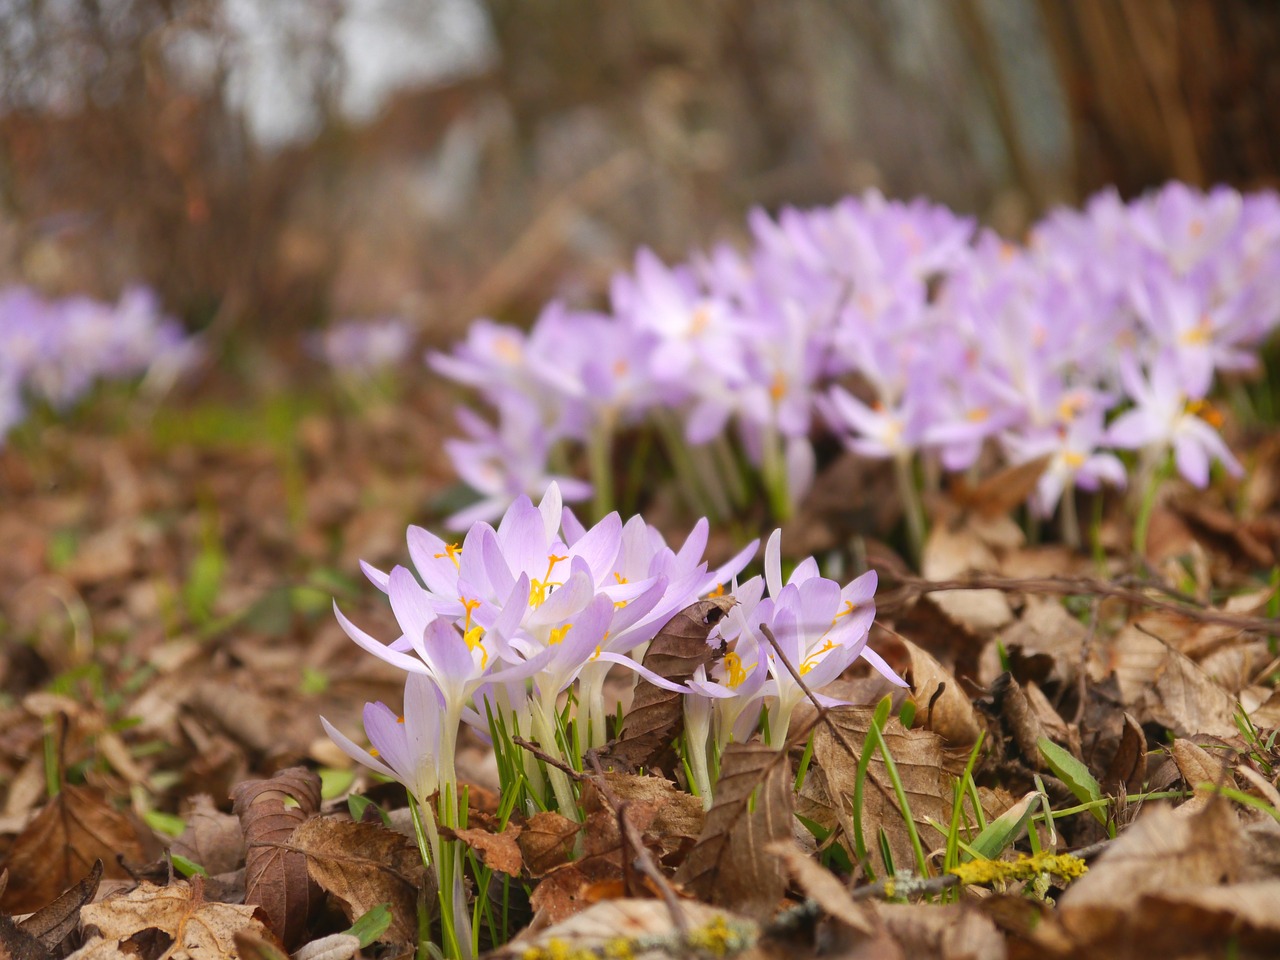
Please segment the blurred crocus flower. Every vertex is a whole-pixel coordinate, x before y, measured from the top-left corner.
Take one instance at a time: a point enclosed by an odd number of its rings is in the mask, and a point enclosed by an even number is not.
[[[1134,406],[1116,419],[1107,432],[1107,442],[1113,446],[1128,449],[1173,447],[1175,463],[1182,476],[1197,487],[1207,487],[1211,462],[1216,459],[1234,476],[1242,475],[1243,468],[1230,451],[1210,421],[1219,419],[1217,413],[1202,398],[1191,395],[1179,378],[1177,364],[1167,355],[1158,356],[1145,377],[1135,358],[1127,354],[1120,363],[1123,386]]]
[[[353,319],[340,322],[315,335],[311,342],[312,351],[336,372],[348,376],[366,378],[375,376],[404,362],[413,346],[413,332],[408,323],[397,317],[369,319]]]

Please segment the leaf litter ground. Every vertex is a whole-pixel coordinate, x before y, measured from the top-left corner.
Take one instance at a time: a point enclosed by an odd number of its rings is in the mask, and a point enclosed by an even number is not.
[[[1152,516],[1145,557],[1128,558],[1131,510],[1119,499],[1097,503],[1096,556],[1029,542],[1006,508],[1017,476],[939,501],[918,577],[885,543],[864,538],[861,550],[882,575],[873,643],[913,684],[891,699],[878,676],[848,674],[823,692],[861,706],[798,710],[788,750],[743,743],[725,752],[711,809],[662,776],[628,771],[672,768],[680,721],[658,688],[640,690],[616,745],[579,773],[584,821],[519,810],[500,831],[492,753],[473,740],[458,759],[472,809],[459,838],[501,881],[488,888],[510,925],[499,956],[780,955],[998,957],[1275,955],[1280,949],[1280,752],[1275,565],[1280,536],[1280,450],[1264,439],[1230,502],[1169,486]],[[271,436],[247,440],[226,409],[209,407],[182,440],[162,420],[145,427],[50,427],[38,449],[0,453],[0,607],[5,635],[0,726],[1,950],[14,957],[339,957],[408,955],[418,940],[418,914],[436,895],[416,853],[403,789],[360,776],[320,733],[319,714],[354,723],[364,700],[395,698],[399,676],[353,650],[327,614],[330,596],[361,604],[356,560],[397,561],[405,518],[424,518],[451,482],[435,458],[444,399],[420,393],[395,416],[286,405]],[[884,483],[873,469],[837,460],[787,535],[804,552],[841,546],[851,471],[864,490]],[[675,623],[650,654],[668,677],[687,677],[701,656]],[[895,510],[887,499],[875,529],[892,529]],[[361,615],[390,625],[389,612],[373,604]]]

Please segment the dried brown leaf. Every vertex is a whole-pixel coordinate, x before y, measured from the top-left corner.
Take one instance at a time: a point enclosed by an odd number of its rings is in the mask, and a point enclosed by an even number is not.
[[[1243,857],[1243,836],[1236,815],[1225,801],[1218,800],[1193,817],[1180,816],[1167,806],[1153,807],[1119,835],[1085,875],[1070,886],[1060,901],[1064,913],[1086,907],[1105,907],[1123,912],[1136,908],[1140,896],[1150,892],[1164,892],[1210,886],[1233,881],[1240,873]]]
[[[1193,789],[1205,784],[1216,786],[1236,786],[1235,781],[1231,774],[1230,765],[1221,758],[1215,756],[1189,740],[1177,739],[1171,746],[1170,753],[1187,787]]]
[[[171,851],[201,865],[212,875],[227,873],[236,869],[245,859],[245,842],[239,818],[219,810],[207,794],[199,794],[192,798],[191,805],[186,817],[186,827],[182,835],[175,839]]]
[[[948,523],[935,523],[924,547],[922,559],[922,574],[928,580],[948,580],[975,572],[991,572],[999,569],[999,561],[989,541],[988,532],[975,515],[968,515],[962,524],[954,528]],[[932,592],[930,598],[949,618],[980,636],[998,629],[1014,619],[1008,598],[1001,591],[989,589]]]
[[[798,887],[829,916],[857,932],[870,936],[875,935],[875,924],[866,904],[860,904],[853,900],[845,884],[830,871],[820,865],[800,850],[793,841],[780,841],[768,845],[767,851],[778,856]]]
[[[300,767],[285,769],[268,780],[245,781],[232,790],[233,811],[239,818],[246,842],[246,903],[261,905],[271,928],[288,947],[299,944],[312,908],[319,900],[319,891],[309,875],[306,855],[288,847],[294,831],[318,811],[320,800],[320,780],[313,772]],[[293,800],[296,806],[286,806],[286,798]]]
[[[595,885],[612,882],[622,883],[623,877],[621,867],[615,858],[594,856],[562,865],[546,874],[540,881],[530,897],[530,906],[535,912],[533,927],[540,929],[548,924],[556,924],[589,907],[592,901],[587,894],[587,889]]]
[[[113,956],[124,944],[151,931],[157,931],[173,941],[163,955],[164,960],[206,960],[211,957],[238,958],[234,935],[242,931],[269,937],[267,929],[258,917],[257,907],[205,901],[201,879],[197,877],[190,883],[178,879],[165,888],[145,882],[127,893],[85,906],[81,912],[82,927],[96,929],[99,937],[71,956],[81,960],[86,957]]]
[[[117,858],[137,864],[147,862],[159,854],[160,847],[148,829],[130,813],[115,810],[101,793],[87,786],[66,785],[16,838],[3,864],[10,874],[10,882],[0,901],[0,907],[12,913],[26,913],[36,910],[53,900],[91,871],[96,860],[104,862],[104,876],[124,879],[130,877]]]
[[[24,932],[37,939],[43,946],[52,951],[80,924],[80,912],[82,907],[93,900],[103,874],[103,863],[99,859],[87,876],[49,904],[25,919],[19,925]]]
[[[900,636],[896,639],[906,649],[910,664],[908,677],[917,707],[917,718],[923,721],[924,729],[933,731],[950,745],[971,746],[981,733],[981,727],[972,703],[952,673],[930,654],[906,638]]]
[[[941,738],[929,731],[904,729],[897,718],[890,718],[881,732],[898,771],[919,835],[932,835],[928,819],[945,823],[950,816],[951,777],[958,775],[964,763],[945,752]],[[851,802],[855,787],[859,757],[851,755],[824,723],[815,730],[813,757],[821,776],[814,777],[812,768],[801,791],[801,812],[827,827],[843,826],[842,842],[851,848],[854,835]],[[896,866],[911,864],[915,858],[905,821],[879,751],[874,753],[863,789],[862,829],[877,875],[889,872],[883,861],[876,840],[884,829]],[[868,734],[875,708],[868,706],[851,706],[832,709],[828,716],[855,749],[860,749]]]
[[[1050,454],[1027,462],[1003,468],[973,486],[961,475],[956,477],[949,492],[956,504],[985,518],[1003,518],[1028,500],[1052,458]]]
[[[885,932],[899,947],[905,957],[930,957],[939,960],[1001,960],[1007,954],[1005,941],[990,918],[970,903],[938,905],[877,903],[872,906],[874,914],[884,926]]]
[[[626,768],[658,768],[670,773],[678,762],[673,747],[683,728],[683,695],[656,686],[639,677],[631,705],[625,716],[619,739],[602,754],[602,759]],[[644,667],[673,682],[682,683],[690,679],[698,667],[708,665],[723,654],[723,644],[713,645],[707,643],[708,634],[736,602],[730,595],[697,602],[676,614],[663,628],[651,643],[643,660]]]
[[[289,956],[277,946],[266,939],[248,932],[240,931],[235,934],[233,939],[239,953],[240,960],[289,960]]]
[[[54,956],[51,950],[29,933],[25,931],[9,917],[0,913],[0,960],[53,960]]]
[[[1141,727],[1129,713],[1123,713],[1124,723],[1116,751],[1109,764],[1106,772],[1100,781],[1104,792],[1116,794],[1122,785],[1131,793],[1140,790],[1146,775],[1147,765],[1147,752],[1146,739]]]
[[[706,813],[700,799],[680,790],[665,778],[614,773],[606,773],[605,781],[618,804],[625,805],[627,817],[649,846],[665,859],[692,846],[703,830]],[[615,814],[593,780],[583,792],[582,801],[587,820],[586,852],[603,852],[623,846]]]
[[[513,877],[520,876],[523,866],[523,858],[518,839],[522,831],[518,825],[510,824],[503,831],[495,833],[481,828],[475,828],[452,831],[453,835],[478,854],[485,866]]]
[[[779,858],[766,849],[769,843],[792,837],[792,791],[789,761],[785,753],[754,742],[730,744],[724,752],[712,807],[707,812],[704,827],[696,843],[677,872],[675,879],[700,898],[752,917],[772,916],[786,888]]]
[[[538,877],[568,862],[572,856],[575,838],[581,828],[580,824],[556,812],[547,811],[537,813],[527,820],[517,840],[525,866],[533,876]]]
[[[1110,659],[1125,703],[1140,721],[1155,721],[1183,737],[1201,734],[1230,738],[1238,733],[1234,720],[1237,702],[1194,662],[1162,640],[1134,626],[1128,626],[1115,636],[1110,645]]]
[[[391,903],[392,921],[383,937],[386,941],[400,943],[415,942],[417,934],[416,913],[420,888],[429,883],[428,897],[434,897],[434,881],[426,876],[418,849],[408,837],[375,823],[350,821],[326,817],[315,817],[296,827],[288,841],[291,849],[304,855],[306,868],[313,880],[323,889],[337,898],[345,915],[353,921],[380,903]]]

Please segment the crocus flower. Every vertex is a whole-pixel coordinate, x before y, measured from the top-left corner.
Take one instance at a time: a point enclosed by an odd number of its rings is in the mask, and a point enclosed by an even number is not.
[[[321,721],[327,735],[352,759],[377,773],[398,781],[422,804],[441,784],[439,764],[442,707],[439,692],[430,679],[420,674],[411,673],[406,676],[403,715],[398,715],[382,702],[368,703],[364,709],[364,729],[372,748],[366,750],[358,745],[322,716]]]
[[[1157,359],[1145,377],[1132,355],[1121,359],[1121,371],[1125,390],[1135,406],[1118,417],[1108,430],[1107,441],[1113,446],[1131,449],[1173,447],[1175,464],[1182,476],[1194,485],[1202,488],[1207,486],[1211,461],[1218,460],[1230,474],[1240,476],[1244,470],[1206,417],[1215,418],[1215,413],[1202,399],[1189,395],[1178,377],[1176,364],[1167,355]]]

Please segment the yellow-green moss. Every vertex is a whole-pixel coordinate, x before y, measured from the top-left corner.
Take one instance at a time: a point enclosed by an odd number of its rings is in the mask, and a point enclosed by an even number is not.
[[[1017,881],[1031,880],[1042,874],[1049,874],[1067,883],[1082,876],[1089,869],[1083,860],[1071,854],[1056,854],[1042,852],[1031,856],[1021,855],[1014,861],[983,860],[975,859],[954,868],[949,872],[959,877],[964,884],[996,885]]]

